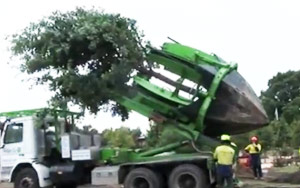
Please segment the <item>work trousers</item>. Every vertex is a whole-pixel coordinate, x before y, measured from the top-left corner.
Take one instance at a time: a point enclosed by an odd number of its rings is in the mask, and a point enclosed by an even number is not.
[[[224,165],[218,164],[217,169],[217,187],[220,188],[233,188],[233,174],[232,165]]]
[[[254,176],[254,177],[259,178],[261,178],[263,176],[261,167],[261,163],[260,154],[253,154],[249,155],[251,156],[251,165],[253,170]]]

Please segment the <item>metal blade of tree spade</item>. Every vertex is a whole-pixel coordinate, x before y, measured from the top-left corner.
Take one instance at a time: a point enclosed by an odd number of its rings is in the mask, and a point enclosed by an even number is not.
[[[224,133],[233,134],[237,134],[242,133],[259,128],[265,126],[268,122],[268,118],[264,109],[255,93],[251,87],[243,77],[236,71],[231,71],[223,80],[216,93],[216,99],[212,103],[207,113],[205,121],[206,127],[204,131],[205,135],[215,136]],[[199,66],[199,70],[204,75],[205,79],[203,85],[210,85],[213,77],[216,73],[216,69],[211,66]]]

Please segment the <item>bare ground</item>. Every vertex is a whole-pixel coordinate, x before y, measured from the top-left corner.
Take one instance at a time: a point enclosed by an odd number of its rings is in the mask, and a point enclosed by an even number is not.
[[[238,172],[239,177],[243,183],[243,184],[242,188],[300,188],[300,171],[296,171],[292,173],[280,172],[276,170],[270,170],[268,174],[265,175],[264,180],[254,180],[253,177],[252,173],[250,169],[245,169]],[[82,186],[78,188],[121,188],[117,186],[115,187],[107,187],[92,186],[88,185],[86,186]],[[13,188],[12,184],[3,183],[1,184],[0,182],[0,188]]]
[[[248,179],[242,179],[243,184],[242,188],[300,188],[300,184],[296,185],[298,184],[281,183],[276,183],[264,181]]]
[[[291,171],[290,170],[284,171],[283,172],[284,168],[271,168],[264,176],[264,180],[254,180],[252,170],[249,168],[240,168],[237,170],[237,174],[244,184],[243,188],[300,188],[300,171],[298,168]]]

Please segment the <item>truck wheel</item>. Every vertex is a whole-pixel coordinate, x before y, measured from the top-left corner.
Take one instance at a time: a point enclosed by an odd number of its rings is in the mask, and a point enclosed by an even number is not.
[[[168,182],[169,188],[204,188],[208,187],[205,173],[199,168],[195,165],[189,164],[184,164],[177,167],[172,171]]]
[[[161,180],[158,175],[155,174],[152,170],[145,168],[138,168],[133,170],[127,175],[127,176],[125,180],[124,187],[125,188],[162,188],[162,184]]]
[[[37,174],[34,169],[30,168],[26,168],[22,170],[16,175],[16,177],[14,183],[14,188],[40,188]]]

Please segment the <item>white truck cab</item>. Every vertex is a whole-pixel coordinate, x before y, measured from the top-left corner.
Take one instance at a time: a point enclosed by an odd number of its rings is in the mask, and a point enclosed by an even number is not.
[[[21,117],[19,118],[15,118],[10,121],[6,122],[2,129],[1,135],[0,158],[0,177],[1,181],[14,182],[21,185],[18,187],[36,187],[32,185],[38,183],[38,187],[44,187],[51,186],[51,182],[49,176],[49,169],[43,162],[43,158],[46,154],[45,139],[46,139],[43,132],[44,130],[37,127],[36,120],[32,117]]]
[[[51,187],[54,183],[57,188],[70,187],[76,187],[79,180],[86,181],[90,179],[90,173],[83,174],[87,167],[90,171],[95,165],[95,161],[99,158],[100,136],[96,134],[87,134],[74,132],[74,115],[78,115],[78,113],[64,111],[54,110],[52,115],[44,109],[38,109],[34,110],[29,110],[13,112],[0,113],[0,117],[2,116],[6,118],[2,124],[0,120],[0,181],[5,182],[13,182],[16,188],[36,188]],[[63,178],[59,179],[63,174]],[[13,119],[6,119],[8,117]]]

